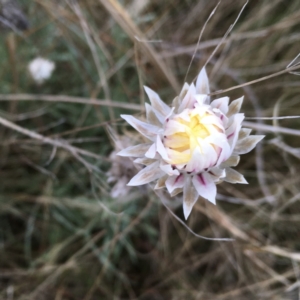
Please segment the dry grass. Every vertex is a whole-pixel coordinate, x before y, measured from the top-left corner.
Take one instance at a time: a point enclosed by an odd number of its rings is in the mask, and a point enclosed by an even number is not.
[[[218,1],[186,1],[111,0],[59,1],[23,0],[22,4],[30,22],[30,28],[22,33],[5,32],[0,35],[1,76],[0,115],[1,154],[0,161],[0,299],[72,300],[117,299],[279,299],[300,299],[300,241],[299,231],[300,213],[299,198],[300,119],[296,118],[276,118],[282,116],[299,116],[299,78],[290,71],[297,72],[297,60],[286,69],[299,52],[300,5],[299,1],[250,1],[229,36],[222,43],[222,37],[237,17],[245,2],[223,0],[206,27],[188,75],[187,70],[203,26]],[[246,125],[266,134],[266,138],[256,149],[242,158],[239,168],[249,182],[248,186],[222,183],[218,188],[218,206],[199,201],[185,227],[168,211],[150,187],[135,188],[119,200],[110,196],[112,185],[107,183],[107,172],[110,168],[113,145],[109,132],[116,130],[136,138],[119,119],[120,112],[143,114],[145,98],[141,85],[146,84],[160,93],[167,103],[171,103],[186,76],[190,83],[219,44],[219,48],[208,64],[207,68],[214,94],[225,92],[233,99],[245,94],[243,110],[249,118]],[[39,55],[55,61],[56,69],[51,79],[41,86],[36,86],[27,73],[27,62]],[[181,220],[183,215],[180,198],[166,201],[167,205]],[[233,238],[233,241],[214,241],[201,239],[190,231],[209,238]]]

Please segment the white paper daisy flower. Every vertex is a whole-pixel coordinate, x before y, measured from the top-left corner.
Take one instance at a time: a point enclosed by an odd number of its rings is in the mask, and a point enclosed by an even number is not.
[[[209,83],[204,67],[199,74],[195,85],[185,83],[179,96],[175,98],[171,107],[165,104],[156,93],[147,87],[144,88],[152,105],[146,104],[147,122],[141,121],[130,115],[120,116],[145,137],[149,140],[149,143],[128,147],[117,154],[124,157],[136,157],[135,162],[146,166],[129,181],[128,186],[137,186],[157,181],[155,189],[166,188],[172,197],[183,192],[183,209],[186,220],[196,202],[200,196],[215,204],[216,202],[216,184],[225,181],[232,183],[246,184],[247,182],[243,176],[232,168],[239,163],[240,155],[251,151],[264,136],[258,135],[250,135],[251,129],[242,128],[243,114],[239,112],[243,101],[243,97],[233,101],[229,105],[229,97],[223,97],[210,102],[209,91]]]
[[[47,59],[41,58],[42,57],[37,57],[28,64],[28,69],[32,77],[36,83],[41,84],[46,80],[50,78],[55,68],[55,63]]]

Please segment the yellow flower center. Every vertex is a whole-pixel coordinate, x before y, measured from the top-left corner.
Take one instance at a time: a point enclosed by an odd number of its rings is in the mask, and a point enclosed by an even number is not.
[[[171,152],[169,156],[171,160],[170,164],[184,164],[188,163],[192,155],[195,148],[199,147],[200,151],[203,140],[211,134],[209,128],[212,125],[202,124],[202,119],[210,115],[207,112],[201,115],[190,112],[190,119],[191,120],[187,121],[178,116],[174,116],[173,120],[182,125],[183,125],[184,131],[179,131],[164,137],[164,143],[165,147],[169,148]]]

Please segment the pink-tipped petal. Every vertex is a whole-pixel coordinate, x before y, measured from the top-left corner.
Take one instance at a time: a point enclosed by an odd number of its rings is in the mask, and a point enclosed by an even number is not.
[[[177,176],[180,175],[179,171],[175,168],[174,168],[169,164],[162,161],[161,160],[160,167],[160,168],[162,171],[170,176],[175,176],[173,175]]]
[[[210,201],[211,203],[216,204],[216,185],[213,180],[209,174],[205,172],[198,175],[193,176],[193,184],[199,195],[204,198]]]
[[[144,87],[145,91],[147,94],[151,103],[152,107],[165,117],[167,115],[168,115],[171,109],[170,107],[161,100],[158,94],[149,88],[145,86]]]
[[[203,67],[200,72],[197,78],[196,85],[196,90],[197,94],[208,94],[210,93],[209,82],[207,74],[205,68]]]
[[[183,190],[183,211],[186,221],[189,216],[194,205],[198,199],[199,196],[193,184],[190,176],[185,176]]]
[[[141,185],[146,184],[155,180],[165,175],[165,173],[159,169],[159,162],[156,162],[148,166],[143,169],[133,177],[127,185],[130,186],[137,186]]]
[[[147,138],[154,141],[156,139],[156,135],[157,135],[160,129],[160,128],[154,125],[149,124],[141,121],[137,119],[130,115],[121,115],[122,118],[127,121],[130,125]]]
[[[165,185],[167,189],[170,194],[176,189],[179,188],[183,188],[184,184],[184,176],[185,175],[181,174],[177,176],[171,176],[166,180]]]

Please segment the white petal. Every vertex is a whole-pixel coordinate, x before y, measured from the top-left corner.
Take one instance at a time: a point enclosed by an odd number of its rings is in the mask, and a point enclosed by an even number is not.
[[[145,165],[149,165],[155,162],[156,161],[150,158],[142,157],[144,158],[138,158],[134,160],[134,163],[139,164]]]
[[[199,196],[193,184],[190,176],[185,176],[184,182],[183,193],[183,210],[185,219],[187,219],[189,216],[194,205],[198,199]]]
[[[190,85],[188,83],[184,83],[183,87],[179,95],[179,100],[182,100],[186,94],[189,89]]]
[[[225,176],[224,181],[235,184],[235,183],[244,184],[248,184],[248,183],[242,174],[241,174],[235,170],[230,168],[226,168],[226,178]]]
[[[207,101],[208,96],[205,94],[197,94],[196,93],[195,98],[197,102],[200,106],[204,105]]]
[[[244,154],[250,152],[257,144],[259,142],[266,136],[263,135],[252,135],[238,141],[234,149],[234,153],[239,154]]]
[[[143,155],[146,157],[152,159],[154,159],[156,155],[156,145],[155,143],[150,146],[152,147],[149,147],[148,151]]]
[[[122,118],[127,121],[130,125],[147,138],[154,141],[158,132],[160,129],[159,127],[143,122],[137,119],[130,115],[121,115]]]
[[[158,127],[162,125],[164,121],[164,117],[159,113],[151,106],[147,103],[145,103],[146,111],[146,115],[148,123],[158,126]]]
[[[167,175],[166,175],[162,177],[158,179],[158,180],[154,188],[156,191],[156,189],[160,189],[165,187],[165,183],[169,176]]]
[[[171,176],[166,180],[165,185],[167,189],[170,194],[176,189],[179,188],[183,188],[184,184],[184,176],[185,175],[181,174],[178,176]]]
[[[176,169],[174,167],[173,169],[171,165],[162,161],[160,164],[160,169],[164,172],[170,176],[176,175],[177,176],[181,173]]]
[[[226,132],[227,138],[232,150],[235,146],[237,141],[239,132],[241,128],[241,124],[244,118],[244,114],[239,114],[241,113],[237,114],[236,114],[231,117],[230,116],[229,123],[230,124],[229,126],[226,130]]]
[[[175,189],[170,195],[172,197],[176,196],[177,195],[182,192],[183,192],[183,189],[181,188],[177,188],[179,189]]]
[[[197,78],[196,85],[196,90],[197,94],[208,94],[210,93],[209,82],[205,68],[202,68]]]
[[[190,122],[190,116],[189,111],[190,110],[186,109],[181,112],[182,113],[177,114],[176,118],[177,116],[179,117],[185,121],[188,122]]]
[[[206,116],[205,116],[201,119],[201,123],[204,125],[209,126],[214,126],[212,127],[216,126],[218,127],[223,131],[224,129],[222,120],[220,118],[216,118],[216,116],[210,115]],[[208,127],[207,129],[209,129]],[[214,130],[215,132],[215,129]]]
[[[173,106],[176,113],[178,112],[178,108],[179,108],[181,102],[180,97],[177,96],[173,99],[172,104],[172,108]]]
[[[202,170],[198,170],[201,171],[206,168],[210,168],[216,165],[218,160],[219,154],[211,144],[207,143],[203,143],[202,146],[202,157],[203,155],[204,164],[203,168]],[[223,147],[222,149],[224,149]]]
[[[206,143],[210,143],[220,147],[222,147],[226,144],[228,144],[228,141],[226,135],[222,133],[216,132],[213,133],[204,139]]]
[[[183,110],[188,108],[191,109],[193,108],[196,101],[195,97],[196,93],[196,89],[194,84],[192,83],[189,87],[189,88],[179,107],[178,112],[182,112]]]
[[[158,94],[149,88],[145,86],[144,85],[145,92],[146,92],[153,107],[155,109],[164,116],[168,115],[171,109],[170,107],[161,100]]]
[[[228,143],[224,143],[221,149],[221,154],[220,152],[219,157],[217,161],[216,165],[219,165],[225,161],[231,156],[232,152],[232,150],[229,144]]]
[[[217,99],[211,102],[211,107],[216,108],[217,108],[223,113],[226,115],[228,111],[228,109],[229,97],[223,97],[218,99]]]
[[[226,175],[226,171],[224,169],[217,167],[213,167],[215,168],[211,168],[208,172],[211,177],[212,178],[214,182],[219,181],[219,179],[224,178]]]
[[[193,175],[193,184],[199,195],[204,198],[210,201],[211,203],[216,204],[216,186],[213,180],[209,174],[205,172],[202,173],[198,175]]]
[[[154,163],[148,166],[143,169],[133,177],[127,185],[130,186],[136,186],[146,184],[159,178],[163,176],[164,174],[164,172],[159,169],[159,163],[157,162]]]
[[[158,135],[157,134],[156,146],[156,150],[161,156],[165,161],[168,161],[169,158],[168,157],[166,149],[161,140],[160,136]]]
[[[240,156],[233,155],[230,157],[219,166],[222,168],[236,166],[237,166],[240,160]]]
[[[241,108],[243,102],[244,96],[241,97],[235,100],[230,103],[229,108],[227,115],[227,117],[229,117],[239,112]]]
[[[186,130],[186,126],[174,120],[169,120],[166,126],[164,133],[166,135],[172,135],[179,132],[185,132]]]
[[[179,112],[179,108],[182,102],[182,101],[186,95],[189,89],[190,85],[186,83],[184,83],[183,87],[179,95],[179,96],[176,97],[173,101],[172,106],[175,107],[175,112],[177,113]]]
[[[190,159],[190,153],[189,155],[190,150],[188,150],[181,152],[168,148],[166,148],[167,153],[169,158],[170,158],[170,163],[171,163],[177,166],[177,165],[181,166],[183,163],[183,166],[185,166],[187,161]]]
[[[148,151],[152,144],[148,143],[146,144],[142,144],[134,146],[131,146],[127,148],[122,150],[117,154],[118,156],[127,157],[144,157],[146,152]]]
[[[206,166],[207,162],[209,159],[209,157],[206,157],[201,151],[199,147],[196,147],[193,152],[191,158],[187,164],[185,169],[187,173],[188,172],[197,172],[195,173],[202,171]],[[208,145],[205,143],[203,143],[203,146]],[[214,152],[215,152],[213,148],[210,146]]]
[[[239,133],[238,140],[239,138],[239,140],[244,138],[250,135],[250,134],[252,130],[253,129],[243,128],[242,128]]]
[[[175,107],[172,107],[169,113],[170,114],[167,114],[164,120],[165,121],[169,118],[174,114]]]

